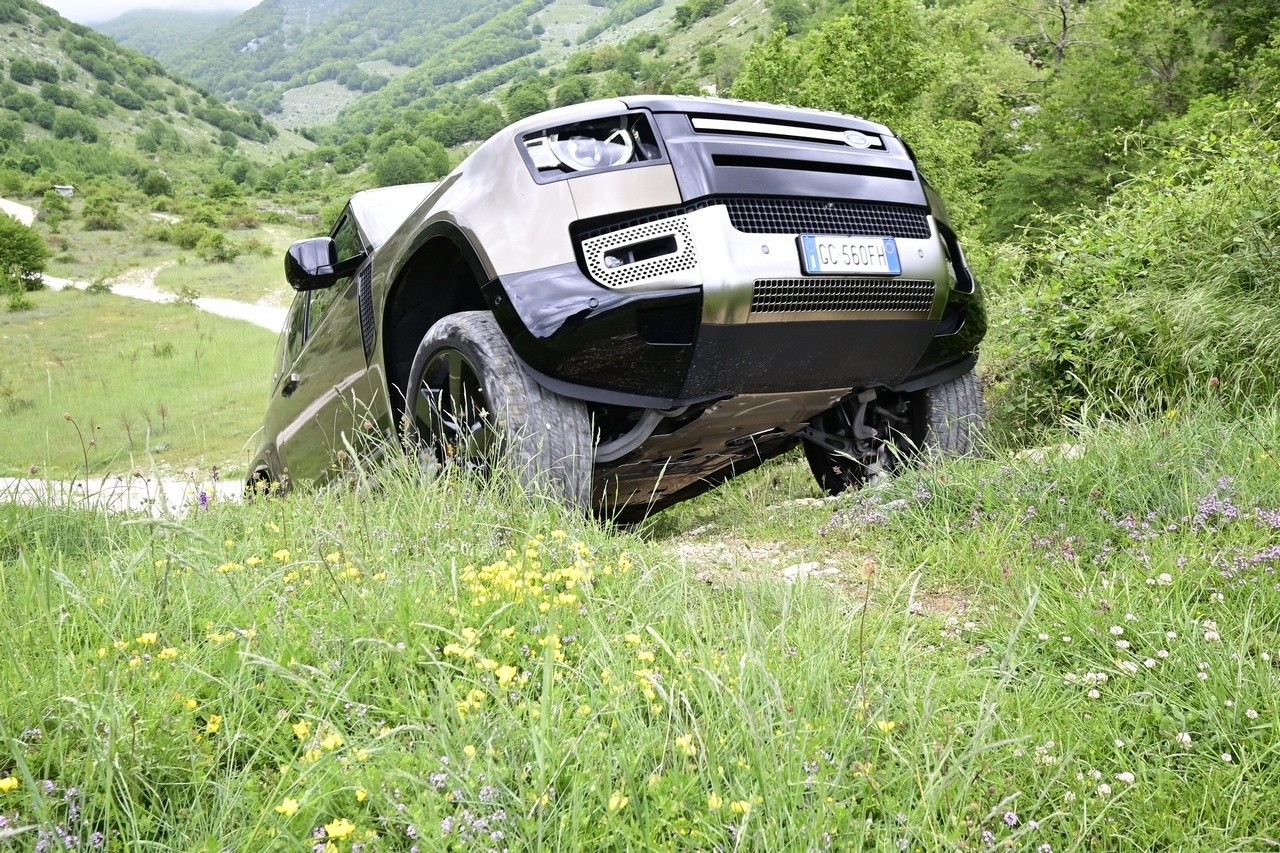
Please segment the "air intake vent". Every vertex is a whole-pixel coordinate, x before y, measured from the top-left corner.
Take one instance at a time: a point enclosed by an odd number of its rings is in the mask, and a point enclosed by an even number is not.
[[[878,203],[775,198],[739,198],[725,199],[731,222],[737,230],[752,233],[863,235],[918,239],[928,239],[931,235],[928,217],[924,210],[903,206]]]
[[[359,275],[357,287],[357,298],[363,348],[367,359],[372,353],[376,334],[371,282],[371,267],[367,264]]]
[[[751,313],[890,313],[926,316],[931,312],[935,296],[935,283],[928,280],[845,278],[758,279],[755,283]]]
[[[608,287],[624,287],[661,281],[671,276],[694,269],[697,261],[687,220],[682,215],[637,225],[583,240],[582,251],[588,272],[594,280]]]
[[[705,198],[680,208],[659,210],[614,221],[595,220],[589,224],[579,224],[576,233],[583,241],[718,205],[726,205],[733,228],[745,233],[845,235],[879,236],[927,240],[932,234],[927,212],[921,208],[878,202],[731,196]]]

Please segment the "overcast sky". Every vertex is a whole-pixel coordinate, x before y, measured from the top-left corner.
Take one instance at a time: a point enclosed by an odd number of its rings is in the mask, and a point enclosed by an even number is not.
[[[44,4],[54,9],[69,20],[84,24],[95,24],[108,21],[126,12],[138,9],[160,9],[190,11],[208,11],[229,10],[240,12],[257,5],[260,0],[41,0]]]

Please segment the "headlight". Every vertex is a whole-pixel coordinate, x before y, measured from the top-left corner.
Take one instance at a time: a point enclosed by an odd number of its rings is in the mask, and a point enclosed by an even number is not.
[[[523,143],[535,170],[540,174],[569,173],[608,168],[656,159],[661,156],[656,140],[645,116],[641,114],[632,114],[549,129],[526,135]]]

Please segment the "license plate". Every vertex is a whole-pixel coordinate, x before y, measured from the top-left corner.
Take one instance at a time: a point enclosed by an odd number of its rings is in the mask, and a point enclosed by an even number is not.
[[[845,274],[849,273],[891,275],[901,275],[901,266],[894,238],[844,237],[801,235],[799,239],[802,264],[805,274]]]

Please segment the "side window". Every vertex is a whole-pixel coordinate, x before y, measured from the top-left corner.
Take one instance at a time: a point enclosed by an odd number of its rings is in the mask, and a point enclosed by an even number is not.
[[[296,295],[288,313],[277,351],[277,379],[289,372],[304,344],[308,312],[309,293],[300,291]]]
[[[347,213],[340,219],[332,234],[339,261],[347,260],[362,253],[364,249],[356,228],[354,219]],[[344,289],[349,279],[345,279],[326,289],[313,292],[310,304],[310,314],[309,329],[313,331],[317,327],[328,308]]]

